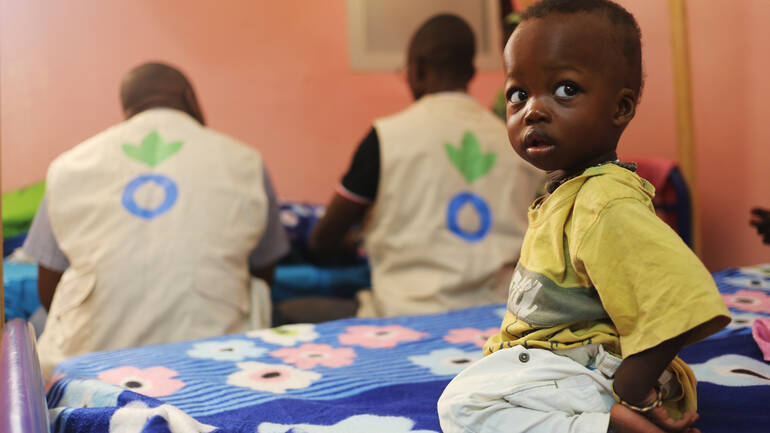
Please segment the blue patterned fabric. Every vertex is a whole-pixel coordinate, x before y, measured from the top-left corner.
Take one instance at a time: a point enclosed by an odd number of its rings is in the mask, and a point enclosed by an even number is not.
[[[325,206],[316,204],[297,202],[283,202],[280,206],[280,219],[289,239],[291,248],[289,254],[277,265],[273,284],[271,288],[271,299],[275,304],[287,300],[307,296],[321,296],[345,298],[353,298],[356,292],[361,289],[371,287],[368,261],[363,254],[339,254],[318,256],[312,253],[308,246],[310,236],[314,227],[325,211]]]
[[[3,256],[4,258],[8,256],[14,252],[18,248],[22,246],[27,236],[26,232],[13,236],[3,238]]]
[[[352,298],[357,291],[363,288],[370,287],[370,269],[368,264],[345,266],[322,267],[306,264],[297,264],[295,265],[281,265],[276,267],[274,279],[271,289],[271,298],[274,303],[303,296],[322,296],[348,298]]]
[[[505,307],[498,305],[468,309],[446,314],[382,319],[348,319],[316,325],[288,325],[278,328],[181,343],[83,355],[64,362],[56,370],[48,396],[53,432],[238,432],[281,433],[295,432],[324,433],[362,432],[371,433],[424,433],[440,431],[435,405],[444,387],[462,368],[481,356],[481,346],[488,335],[496,333]],[[699,380],[700,419],[696,425],[705,433],[734,432],[766,432],[770,421],[766,398],[770,393],[770,372],[749,332],[752,319],[770,315],[770,266],[727,270],[714,275],[725,299],[736,319],[730,327],[702,342],[685,348],[681,355],[690,364]]]
[[[361,254],[348,254],[348,253],[316,255],[309,250],[309,241],[313,228],[323,215],[325,211],[325,205],[297,202],[283,202],[280,206],[280,216],[281,222],[288,235],[291,247],[290,254],[281,261],[281,265],[302,264],[309,264],[319,266],[354,266],[367,264],[367,258]]]
[[[28,263],[14,263],[3,260],[4,305],[6,321],[16,318],[28,319],[41,305],[38,297],[37,288],[37,265]]]

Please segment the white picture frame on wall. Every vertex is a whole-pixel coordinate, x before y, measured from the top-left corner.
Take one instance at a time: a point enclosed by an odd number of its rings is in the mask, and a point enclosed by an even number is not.
[[[409,40],[418,27],[431,16],[441,13],[452,13],[463,17],[472,28],[476,37],[476,50],[475,65],[478,70],[501,70],[502,34],[498,0],[347,0],[347,18],[351,68],[356,71],[375,71],[390,72],[402,70],[405,64],[406,51]]]

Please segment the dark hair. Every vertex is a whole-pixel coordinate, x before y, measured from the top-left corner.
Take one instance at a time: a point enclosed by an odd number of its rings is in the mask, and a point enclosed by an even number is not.
[[[409,48],[411,56],[424,62],[436,70],[454,79],[469,81],[474,74],[473,59],[475,55],[475,37],[473,31],[466,21],[456,15],[448,14],[439,14],[429,19],[421,25],[412,37]]]
[[[621,6],[609,0],[542,0],[527,8],[521,15],[521,22],[534,18],[543,18],[552,14],[573,14],[583,12],[599,15],[609,20],[615,26],[614,41],[625,58],[627,64],[630,84],[637,94],[639,100],[643,86],[643,78],[641,48],[641,31],[633,15]]]

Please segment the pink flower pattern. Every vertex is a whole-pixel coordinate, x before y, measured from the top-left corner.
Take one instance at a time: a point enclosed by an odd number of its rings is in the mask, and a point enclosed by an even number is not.
[[[341,344],[361,346],[367,348],[391,348],[395,347],[401,342],[418,340],[428,336],[428,334],[410,329],[399,325],[376,326],[370,325],[358,325],[348,327],[345,333],[338,336]]]
[[[159,397],[171,395],[186,385],[180,380],[172,378],[177,376],[178,372],[162,366],[150,367],[145,369],[141,369],[131,366],[125,366],[117,368],[103,371],[97,376],[99,380],[120,386],[137,393],[152,397]]]
[[[468,328],[452,329],[444,338],[445,341],[455,344],[472,343],[479,347],[483,347],[489,337],[498,333],[499,329],[494,327],[484,330],[473,328]]]
[[[356,355],[353,349],[349,348],[335,348],[329,345],[323,344],[305,344],[296,348],[284,348],[273,351],[270,355],[278,358],[282,358],[284,362],[296,365],[299,368],[306,369],[315,367],[319,365],[327,367],[336,368],[352,364]]]
[[[751,290],[740,290],[732,294],[721,294],[727,306],[744,311],[759,312],[770,312],[770,295],[763,292]]]

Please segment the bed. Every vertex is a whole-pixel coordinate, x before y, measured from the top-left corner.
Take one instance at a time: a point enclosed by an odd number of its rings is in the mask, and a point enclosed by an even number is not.
[[[436,315],[378,319],[348,319],[314,325],[300,324],[188,342],[83,355],[61,363],[46,391],[53,432],[207,432],[211,431],[277,433],[299,432],[318,433],[364,432],[369,433],[424,433],[440,431],[435,408],[436,400],[449,380],[462,368],[480,357],[483,340],[496,331],[505,308],[501,304]],[[759,317],[770,317],[770,265],[718,271],[714,276],[734,319],[728,328],[702,342],[686,348],[680,355],[691,365],[699,380],[698,391],[701,417],[697,424],[703,432],[770,432],[770,368],[751,335],[752,322]]]

